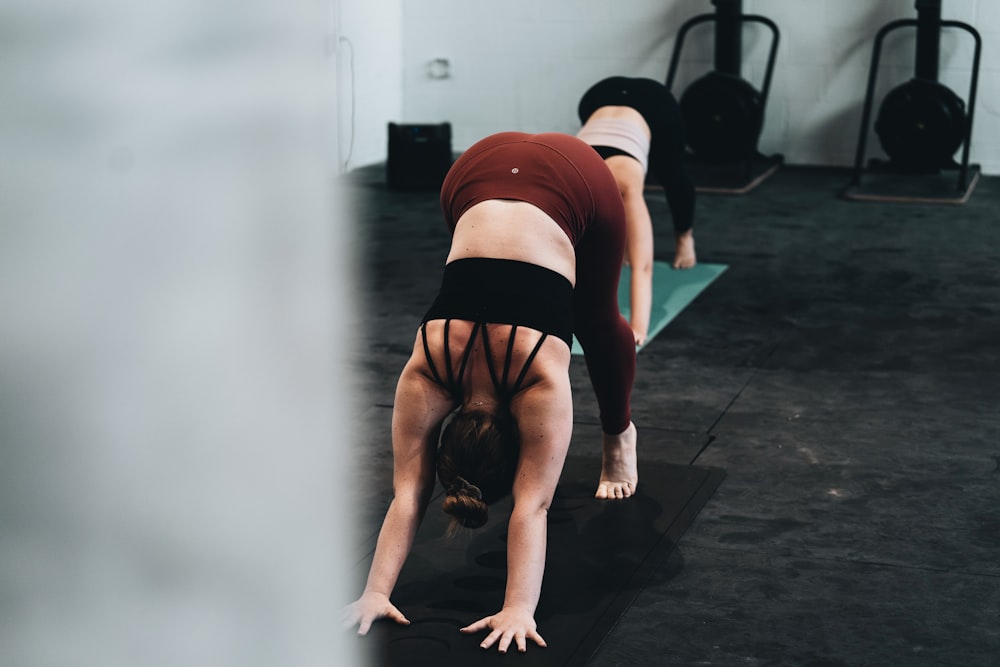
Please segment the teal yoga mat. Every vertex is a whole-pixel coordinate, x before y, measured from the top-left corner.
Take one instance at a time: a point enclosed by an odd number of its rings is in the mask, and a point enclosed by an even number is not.
[[[649,333],[644,344],[638,348],[639,352],[655,338],[655,336],[720,275],[729,267],[723,264],[699,263],[689,269],[675,270],[668,263],[656,261],[654,265],[653,282],[653,298]],[[630,302],[629,287],[631,275],[630,268],[626,266],[622,269],[618,291],[619,309],[627,321],[630,316]],[[583,350],[574,336],[572,351],[573,355],[583,355]]]

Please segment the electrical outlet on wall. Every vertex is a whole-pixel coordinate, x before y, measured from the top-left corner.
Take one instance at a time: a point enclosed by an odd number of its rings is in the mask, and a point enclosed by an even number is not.
[[[428,62],[427,69],[428,77],[432,79],[445,79],[450,78],[450,60],[447,58],[436,58]]]

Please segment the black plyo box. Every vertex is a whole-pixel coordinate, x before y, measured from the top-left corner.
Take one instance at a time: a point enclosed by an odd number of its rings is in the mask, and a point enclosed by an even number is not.
[[[437,124],[406,124],[388,123],[387,185],[391,190],[439,190],[452,162],[451,135],[451,124],[446,122]]]

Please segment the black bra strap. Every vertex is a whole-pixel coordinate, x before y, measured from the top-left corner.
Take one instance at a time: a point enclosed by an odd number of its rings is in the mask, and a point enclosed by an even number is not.
[[[495,388],[500,395],[504,394],[503,389],[503,385],[500,384],[494,367],[492,353],[489,341],[489,337],[485,323],[483,325],[483,332],[484,356],[489,373]]]
[[[461,384],[468,361],[470,357],[479,328],[482,325],[485,339],[485,324],[481,324],[477,321],[474,325],[466,346],[458,373],[457,380],[455,387],[455,391],[456,395],[460,395]]]
[[[444,342],[443,346],[445,367],[447,374],[448,381],[447,388],[454,393],[454,375],[452,367],[450,351],[450,337],[449,332],[450,320],[445,320],[444,327]]]
[[[510,367],[512,361],[513,351],[517,328],[517,324],[512,324],[506,354],[504,360],[504,366],[501,384],[502,387],[506,387],[508,379]],[[510,394],[514,394],[513,390]]]
[[[436,367],[431,354],[426,332],[427,322],[423,323],[420,328],[423,347],[428,366],[435,381],[453,394],[459,400],[461,393],[461,385],[474,345],[478,333],[482,331],[485,359],[490,376],[496,390],[502,396],[511,397],[519,391],[530,366],[540,350],[548,334],[543,332],[524,363],[512,387],[508,391],[506,387],[512,362],[517,325],[512,325],[504,362],[502,377],[498,378],[491,351],[486,323],[475,322],[462,356],[461,363],[456,377],[453,371],[451,362],[449,334],[450,320],[445,320],[444,329],[444,360],[448,380],[444,382]]]
[[[502,380],[498,378],[494,367],[485,324],[483,324],[483,335],[486,360],[491,378],[498,393],[502,396],[511,397],[519,391],[530,366],[540,350],[548,334],[543,332],[527,358],[511,388],[507,390],[507,383],[509,372],[513,359],[513,351],[517,325],[512,325],[511,332],[504,361]]]
[[[480,324],[475,323],[462,357],[461,364],[456,377],[452,367],[450,351],[450,320],[445,320],[444,327],[444,342],[443,346],[444,362],[447,378],[447,382],[443,380],[434,362],[429,345],[426,330],[427,325],[425,321],[421,326],[422,343],[429,369],[436,383],[443,387],[459,401],[461,394],[461,384],[465,369],[467,365]]]
[[[446,386],[436,368],[429,347],[426,331],[427,324],[425,321],[421,326],[421,333],[424,351],[428,366],[437,384],[442,386]]]
[[[513,386],[510,391],[511,395],[516,394],[519,390],[529,368],[534,359],[540,350],[542,345],[549,334],[543,332],[539,339],[526,360]]]

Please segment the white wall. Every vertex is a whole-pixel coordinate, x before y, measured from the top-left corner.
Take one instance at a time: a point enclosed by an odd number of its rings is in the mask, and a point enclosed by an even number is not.
[[[244,667],[356,665],[354,640],[335,631],[348,589],[343,577],[352,527],[342,493],[347,480],[340,449],[352,441],[345,378],[349,276],[342,225],[332,224],[330,148],[326,148],[331,73],[318,48],[328,27],[327,6],[310,0],[254,0],[242,2],[90,0],[4,3],[0,75],[0,184],[0,500],[0,665],[73,665],[77,667]]]
[[[340,163],[346,169],[382,161],[387,155],[387,122],[400,122],[403,114],[403,0],[339,0],[339,21],[335,21],[334,40],[337,44],[338,76],[338,127]]]
[[[462,150],[484,135],[503,130],[574,132],[577,128],[576,103],[587,87],[604,76],[619,74],[664,79],[680,24],[693,16],[715,11],[710,0],[545,0],[509,0],[501,5],[465,0],[402,0],[402,114],[398,122],[452,122],[454,150]],[[744,13],[765,15],[779,25],[781,40],[760,148],[766,153],[780,152],[793,164],[848,165],[853,163],[875,33],[892,19],[917,17],[913,0],[744,0]],[[996,0],[950,0],[944,3],[943,18],[968,22],[981,32],[984,44],[974,124],[972,158],[988,173],[1000,173],[1000,5]],[[902,29],[885,40],[875,108],[888,90],[908,79],[913,72],[915,31]],[[941,42],[941,80],[964,99],[968,92],[973,41],[964,32],[944,31]],[[712,68],[712,29],[710,24],[691,30],[686,40],[674,92],[679,96],[689,82]],[[744,75],[759,88],[771,34],[762,27],[748,24],[744,38]],[[450,60],[450,78],[430,78],[427,64],[440,57]],[[877,138],[869,138],[869,156],[879,153]],[[364,155],[384,160],[384,152]]]

